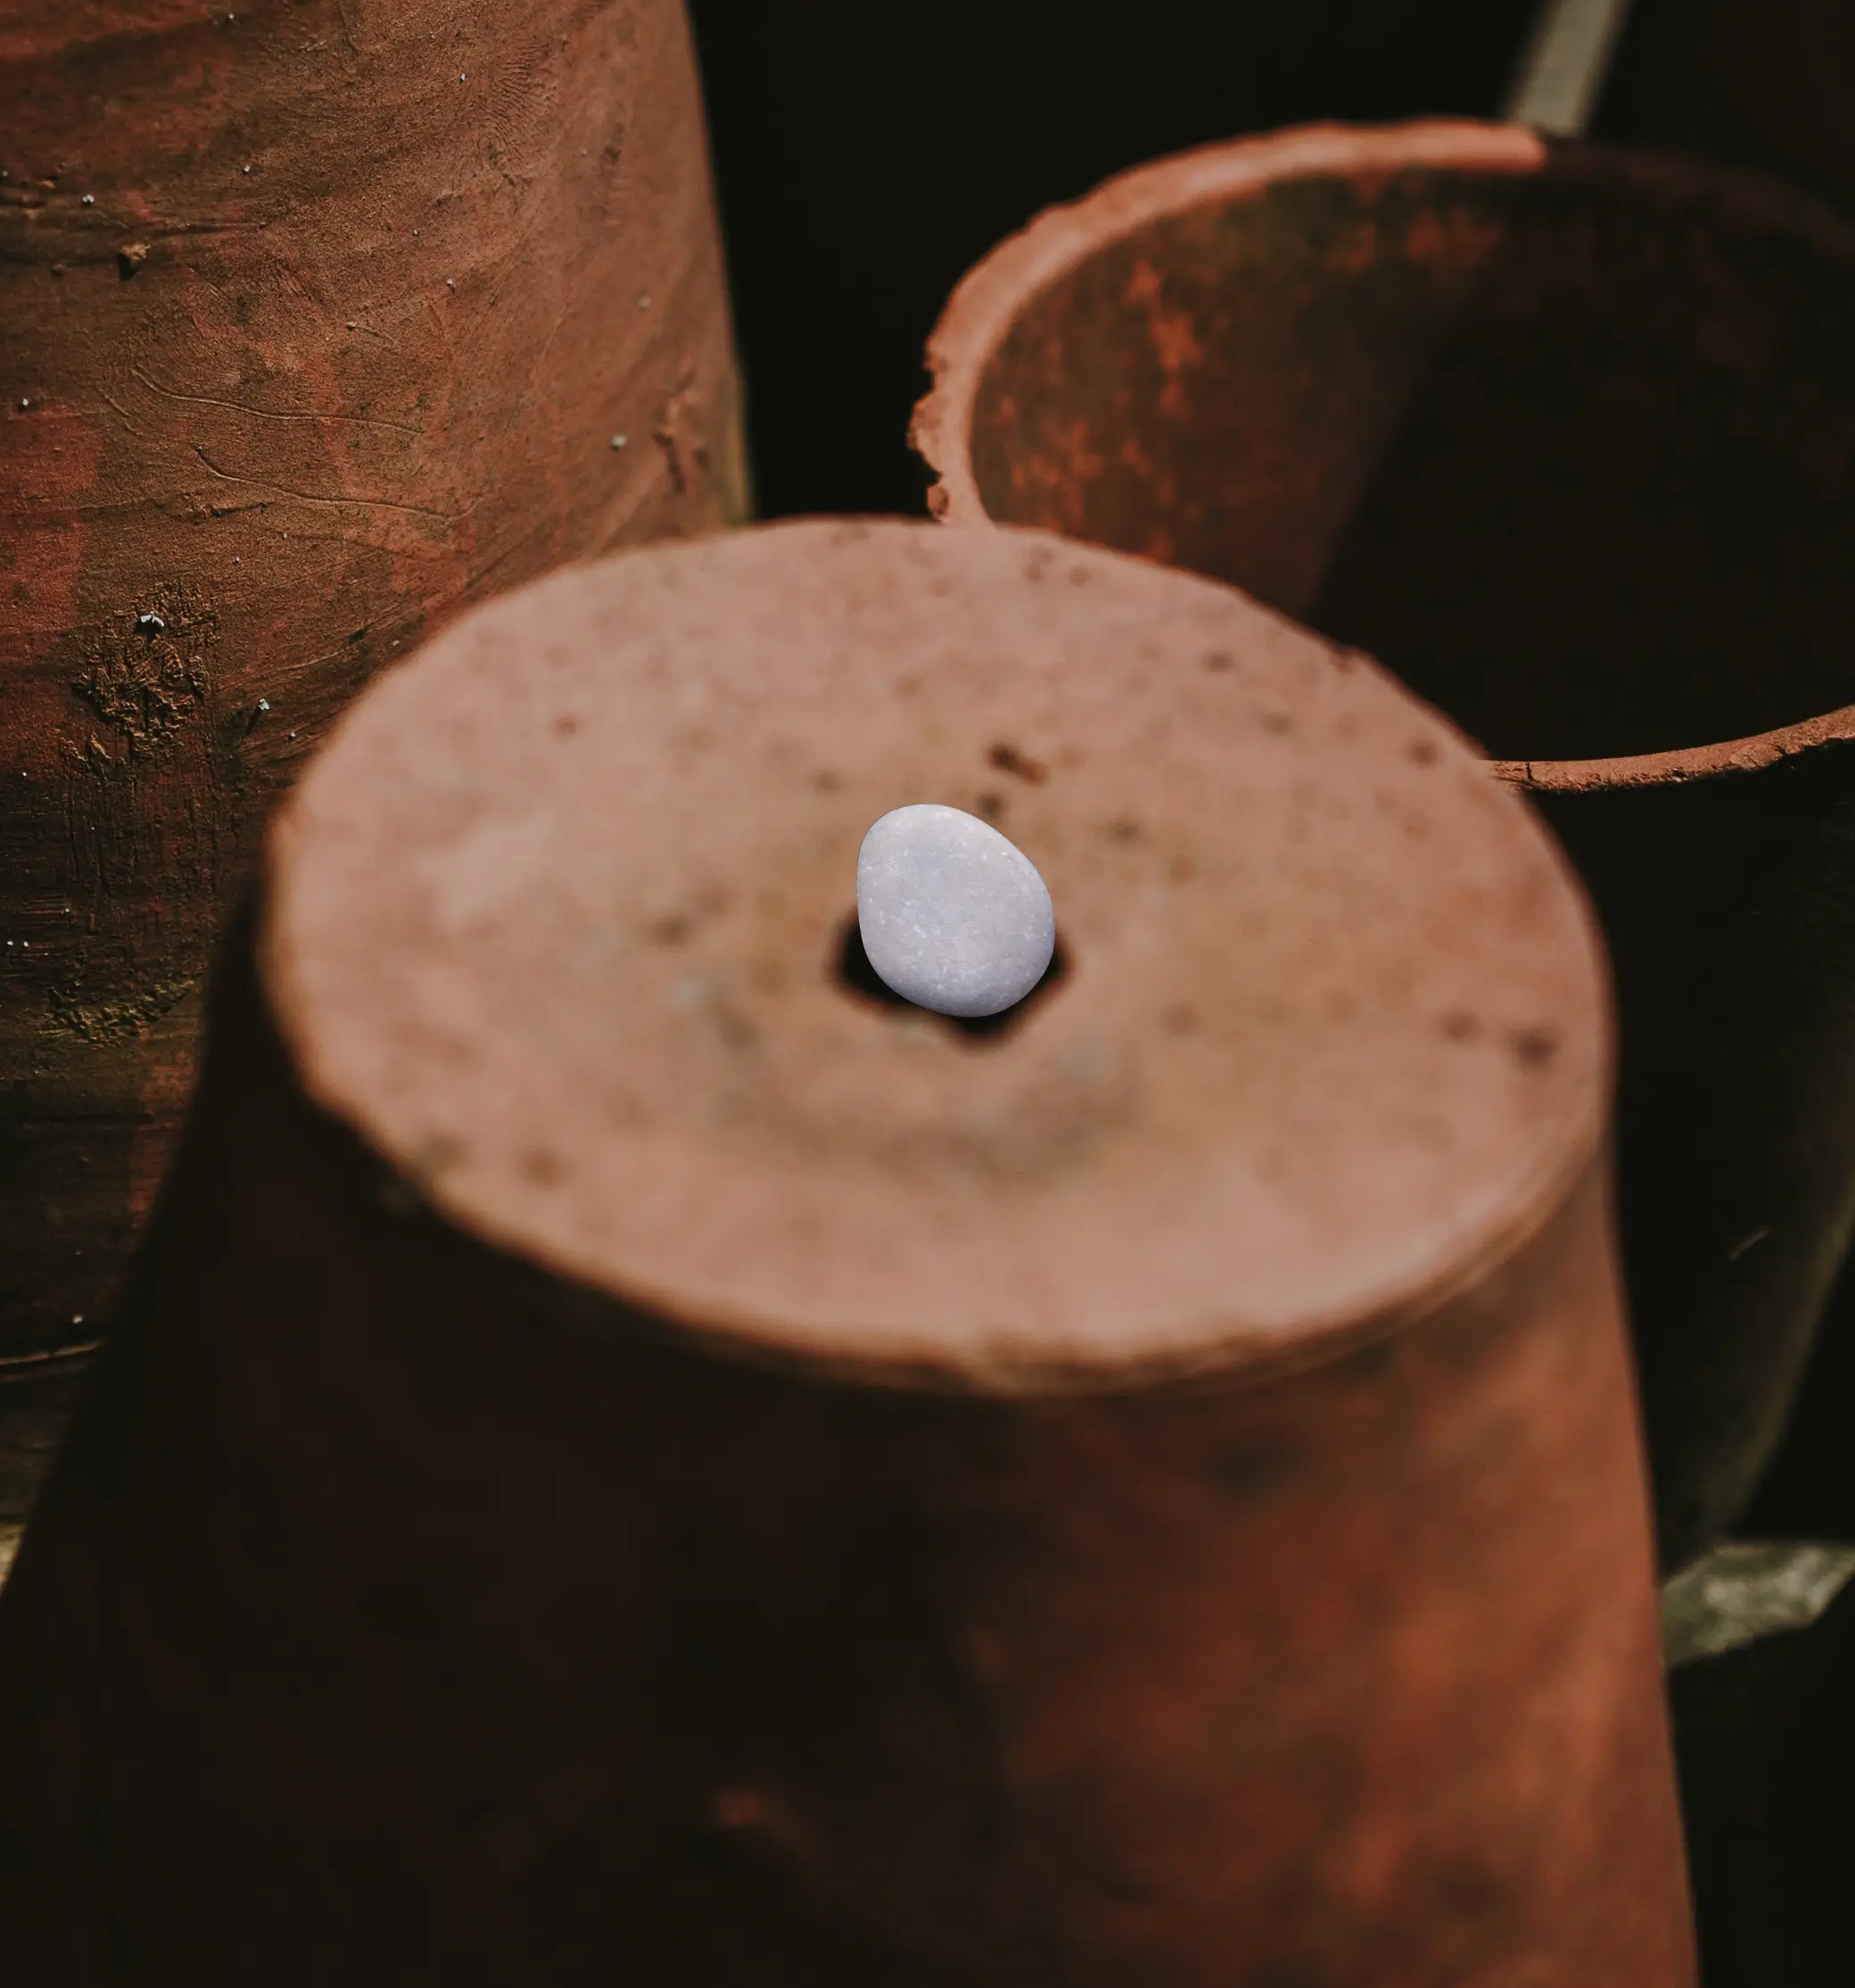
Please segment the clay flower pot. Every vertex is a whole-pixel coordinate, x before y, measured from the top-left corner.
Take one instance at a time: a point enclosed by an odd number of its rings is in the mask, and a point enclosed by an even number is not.
[[[738,516],[742,501],[733,365],[695,79],[680,0],[396,0],[386,5],[74,7],[29,0],[0,35],[0,1537],[21,1510],[45,1424],[96,1326],[162,1172],[191,1076],[208,946],[275,799],[350,695],[458,608],[566,559]]]
[[[757,495],[769,513],[921,512],[922,478],[904,443],[904,422],[921,389],[919,351],[951,285],[993,243],[1048,203],[1138,161],[1189,145],[1316,117],[1383,118],[1445,111],[1493,114],[1537,0],[1143,0],[1136,31],[1125,0],[936,0],[930,31],[898,36],[895,9],[882,0],[690,0],[711,111],[718,182],[749,396]]]
[[[270,848],[261,926],[230,959],[186,1147],[95,1391],[54,1476],[0,1612],[0,1918],[20,1979],[223,1983],[325,1981],[357,1952],[383,1981],[735,1984],[1517,1983],[1685,1988],[1691,1977],[1641,1464],[1604,1193],[1609,1038],[1595,930],[1561,856],[1458,737],[1379,672],[1208,582],[1047,537],[894,524],[791,525],[584,566],[474,614],[363,697],[290,802]],[[859,844],[872,820],[927,796],[993,817],[1052,889],[1067,970],[990,1035],[870,996],[844,977]]]
[[[1683,1563],[1742,1509],[1777,1439],[1855,1213],[1855,573],[1847,525],[1855,486],[1855,233],[1782,190],[1713,170],[1546,143],[1515,128],[1435,124],[1383,130],[1312,129],[1203,152],[1134,171],[1002,245],[957,291],[930,348],[936,384],[915,427],[948,522],[1037,524],[1223,577],[1381,659],[1482,742],[1503,779],[1530,796],[1564,841],[1596,902],[1614,957],[1621,1014],[1620,1190],[1623,1241],[1666,1561]]]

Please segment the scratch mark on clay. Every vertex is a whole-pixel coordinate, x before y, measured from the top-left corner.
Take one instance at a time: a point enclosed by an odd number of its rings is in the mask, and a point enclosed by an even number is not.
[[[556,521],[545,516],[535,518],[516,536],[499,549],[485,562],[473,566],[466,574],[466,593],[477,589],[500,567],[519,553],[524,553]]]
[[[216,407],[243,415],[268,420],[335,424],[382,428],[422,438],[425,432],[421,427],[374,417],[324,413],[316,411],[271,410],[209,396],[186,393],[162,386],[137,367],[132,369],[133,376],[152,392],[167,400],[187,404]]]
[[[383,498],[356,496],[333,498],[297,491],[261,479],[243,476],[223,469],[210,460],[203,449],[195,443],[194,452],[203,466],[211,474],[224,482],[271,491],[275,494],[316,507],[340,509],[356,508],[385,509],[421,516],[452,526],[461,523],[464,514],[451,514]]]
[[[445,384],[447,401],[455,392],[458,379],[458,370],[456,354],[450,342],[442,314],[437,309],[435,303],[428,296],[425,300],[425,308],[433,319],[438,330],[439,338],[445,353],[447,374]]]

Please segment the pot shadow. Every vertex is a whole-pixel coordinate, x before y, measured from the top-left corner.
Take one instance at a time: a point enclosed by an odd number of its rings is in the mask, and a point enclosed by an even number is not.
[[[1049,965],[1036,984],[1016,1003],[993,1015],[968,1018],[937,1014],[907,1000],[884,983],[868,959],[856,914],[853,912],[843,924],[830,977],[845,991],[856,999],[927,1016],[973,1043],[996,1044],[1016,1032],[1031,1009],[1043,1000],[1068,976],[1068,963],[1059,934]]]

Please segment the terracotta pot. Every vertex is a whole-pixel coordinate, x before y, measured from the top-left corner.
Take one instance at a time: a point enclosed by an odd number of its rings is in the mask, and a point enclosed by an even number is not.
[[[1848,105],[1855,83],[1855,16],[1843,0],[1633,0],[1608,85],[1597,108],[1594,136],[1671,146],[1774,172],[1848,209],[1855,206],[1855,137],[1851,132]]]
[[[1644,1489],[1603,1192],[1608,1042],[1598,944],[1558,853],[1456,736],[1379,672],[1206,582],[1044,537],[893,524],[790,526],[581,568],[475,614],[364,697],[290,804],[272,847],[261,945],[234,954],[184,1155],[104,1369],[0,1606],[0,1918],[33,1980],[102,1981],[321,1982],[356,1952],[392,1981],[726,1984],[1539,1983],[1691,1982]],[[993,814],[1051,885],[1067,970],[987,1035],[861,994],[842,975],[859,840],[877,815],[928,795]]]
[[[1686,1562],[1740,1511],[1777,1439],[1855,1210],[1855,707],[1843,708],[1855,648],[1855,572],[1845,523],[1855,484],[1855,234],[1783,191],[1716,171],[1546,143],[1519,129],[1437,124],[1376,131],[1312,130],[1205,152],[1135,171],[1003,244],[957,291],[930,349],[936,382],[915,429],[949,521],[1035,523],[1220,575],[1380,657],[1472,732],[1560,833],[1595,899],[1614,954],[1621,1012],[1620,1184],[1623,1241],[1666,1562]]]
[[[733,364],[687,29],[677,0],[375,4],[56,7],[36,0],[0,26],[0,337],[5,398],[0,439],[0,1452],[42,1439],[45,1353],[91,1339],[164,1168],[192,1073],[208,946],[275,798],[350,694],[458,608],[566,559],[738,516],[742,503]],[[31,1471],[6,1484],[0,1531],[18,1517]]]
[[[919,351],[950,287],[977,256],[1044,205],[1145,157],[1307,118],[1494,113],[1536,3],[1529,0],[1146,0],[1134,31],[1125,0],[940,0],[923,32],[898,37],[893,8],[870,0],[691,0],[713,129],[718,182],[747,379],[758,498],[769,514],[922,510],[922,478],[904,443],[904,422],[921,389]]]

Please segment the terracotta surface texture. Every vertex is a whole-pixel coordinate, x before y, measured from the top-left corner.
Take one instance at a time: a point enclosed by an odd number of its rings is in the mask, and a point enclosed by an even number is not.
[[[1560,854],[1462,738],[1374,667],[1209,582],[1043,535],[888,524],[792,524],[566,573],[474,613],[363,697],[289,803],[272,842],[261,923],[230,953],[186,1145],[105,1365],[0,1604],[0,1918],[24,1972],[66,1984],[323,1980],[357,1951],[392,1981],[845,1984],[1455,1984],[1685,1988],[1692,1980],[1636,1417],[1606,1221],[1603,1135],[1611,1060],[1600,945]],[[1065,968],[990,1035],[859,993],[843,974],[861,837],[887,809],[934,798],[991,817],[1036,862],[1055,898]]]
[[[275,800],[349,696],[459,607],[575,557],[738,518],[743,507],[736,384],[692,57],[679,0],[396,0],[51,5],[32,0],[0,21],[0,1530],[22,1510],[48,1427],[160,1183],[192,1074],[208,947]]]
[[[1378,657],[1482,741],[1504,778],[1534,796],[1596,899],[1615,961],[1621,1015],[1621,1227],[1666,1559],[1683,1563],[1743,1511],[1777,1440],[1855,1210],[1855,568],[1846,541],[1855,458],[1855,231],[1794,194],[1723,170],[1545,142],[1513,128],[1439,123],[1376,130],[1310,129],[1208,150],[1136,170],[1000,246],[954,293],[929,351],[936,382],[914,429],[947,520],[1042,525],[1220,576]]]

